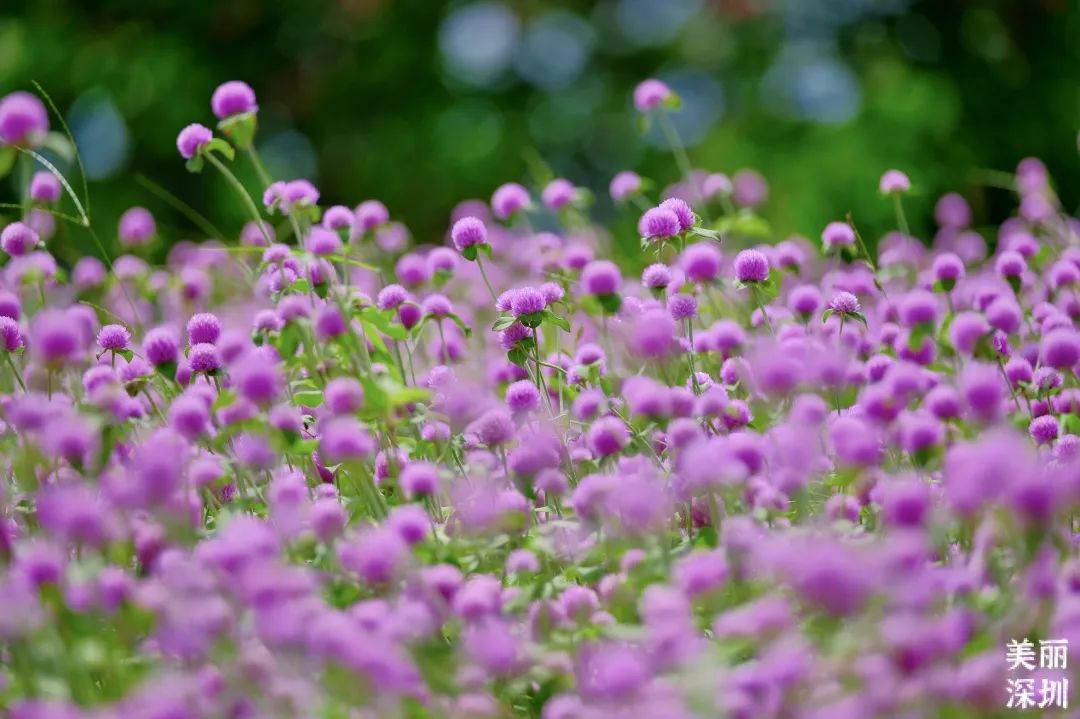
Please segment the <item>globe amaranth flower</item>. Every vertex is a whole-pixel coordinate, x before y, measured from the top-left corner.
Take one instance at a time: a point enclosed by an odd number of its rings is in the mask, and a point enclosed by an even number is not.
[[[30,227],[22,222],[17,221],[9,224],[0,231],[0,248],[9,255],[13,257],[21,257],[26,255],[39,245],[39,235]]]
[[[98,334],[97,339],[98,346],[103,350],[120,351],[128,348],[131,338],[130,332],[124,326],[116,324],[110,324],[102,327]]]
[[[828,251],[835,249],[849,248],[855,245],[856,239],[854,231],[851,226],[844,222],[831,222],[824,229],[821,236],[825,250]]]
[[[451,239],[454,245],[460,252],[464,252],[467,248],[488,243],[487,230],[482,220],[476,217],[470,216],[458,220],[454,225],[451,231]]]
[[[179,344],[176,335],[170,328],[158,327],[148,331],[143,340],[143,351],[148,361],[155,366],[159,366],[177,362],[179,353]]]
[[[816,286],[807,284],[794,287],[788,295],[788,308],[794,313],[801,316],[804,320],[814,315],[820,308],[822,304],[822,299],[820,291]],[[856,306],[858,302],[856,298]]]
[[[214,315],[210,313],[197,313],[190,318],[186,326],[189,344],[213,344],[217,342],[221,334],[222,329],[220,320]]]
[[[669,285],[672,279],[670,269],[664,264],[657,263],[647,266],[642,274],[642,284],[647,288],[653,290],[663,290]]]
[[[633,95],[634,105],[638,112],[646,113],[659,107],[673,97],[673,93],[667,85],[659,80],[650,78],[643,81],[636,86]]]
[[[695,216],[690,206],[683,199],[676,197],[672,197],[660,203],[659,208],[669,210],[675,214],[678,219],[680,231],[684,232],[692,229],[695,223]]]
[[[534,315],[543,311],[546,307],[546,303],[543,295],[538,289],[530,287],[526,287],[517,290],[513,295],[511,301],[511,310],[514,316],[519,318],[530,315]]]
[[[838,314],[855,314],[861,312],[861,306],[859,300],[853,293],[842,291],[835,294],[829,303],[829,309]]]
[[[582,286],[585,292],[592,295],[613,295],[617,293],[622,283],[621,273],[617,265],[607,260],[595,260],[588,263],[582,271],[581,280]]]
[[[491,198],[491,209],[496,218],[503,220],[508,219],[519,211],[528,207],[532,201],[528,192],[522,185],[516,183],[507,183],[497,188]]]
[[[885,172],[880,179],[879,186],[879,191],[883,194],[887,195],[892,194],[903,194],[909,192],[911,188],[911,184],[910,180],[906,174],[899,170],[892,169]]]
[[[649,239],[666,239],[680,234],[680,225],[678,216],[670,209],[656,207],[646,211],[639,220],[638,230],[641,237]]]
[[[16,91],[0,99],[0,144],[23,145],[30,144],[48,132],[49,128],[48,114],[41,100],[28,92]]]
[[[734,265],[736,279],[744,283],[752,283],[767,282],[769,275],[769,264],[765,255],[757,250],[743,250],[736,257]]]
[[[388,208],[381,202],[377,200],[366,200],[358,205],[355,209],[355,227],[358,232],[365,234],[389,223],[390,217]]]
[[[1029,426],[1029,433],[1038,445],[1047,445],[1056,440],[1059,434],[1059,427],[1057,419],[1051,415],[1043,415],[1032,420]]]
[[[82,334],[77,318],[71,312],[60,310],[45,310],[38,313],[31,322],[29,334],[29,343],[32,354],[48,365],[59,365],[74,361],[79,357],[83,345]]]
[[[209,128],[197,123],[192,123],[183,128],[178,135],[176,144],[180,155],[185,159],[190,160],[208,145],[213,138],[213,133]]]
[[[615,175],[612,179],[609,185],[609,193],[613,200],[620,202],[625,200],[640,191],[642,187],[642,179],[638,174],[631,171],[624,171]]]
[[[1043,336],[1039,348],[1039,354],[1042,364],[1052,368],[1061,370],[1072,369],[1080,360],[1080,335],[1074,329],[1056,329]]]
[[[571,182],[562,178],[557,178],[546,185],[541,194],[541,199],[545,206],[553,210],[558,210],[564,208],[572,202],[577,194],[577,190]]]
[[[528,380],[520,380],[509,385],[506,390],[505,399],[508,407],[515,413],[530,412],[539,409],[541,396],[535,384]]]
[[[320,457],[328,463],[338,463],[351,460],[363,459],[375,454],[377,448],[376,443],[362,423],[350,416],[338,416],[320,424],[320,436],[319,449]]]
[[[972,215],[970,207],[965,199],[957,193],[947,193],[940,198],[935,205],[934,212],[935,219],[942,228],[960,229],[970,226]]]
[[[438,490],[440,482],[439,470],[436,465],[426,462],[410,462],[401,470],[399,481],[402,488],[408,496],[413,498],[430,496]]]
[[[221,120],[240,114],[258,112],[258,107],[254,90],[245,81],[226,81],[217,87],[211,96],[211,108],[214,115]]]
[[[29,198],[35,202],[43,204],[49,204],[57,202],[60,197],[62,188],[59,178],[51,172],[42,170],[35,173],[31,181],[28,193]]]
[[[671,296],[668,300],[667,308],[673,319],[679,322],[693,318],[697,313],[697,300],[691,295],[679,293]]]
[[[188,364],[193,373],[211,374],[219,369],[221,365],[221,360],[216,346],[209,343],[198,343],[191,346],[188,353]]]
[[[963,261],[958,255],[950,252],[946,252],[935,257],[931,269],[935,281],[940,282],[947,291],[959,280],[965,276],[965,269]]]
[[[122,244],[126,246],[141,246],[147,244],[154,236],[156,232],[156,225],[153,215],[144,207],[132,207],[122,214],[118,225],[118,236]]]
[[[630,441],[630,432],[625,423],[616,417],[608,416],[596,420],[589,429],[587,436],[587,444],[596,457],[608,457],[619,453]]]
[[[365,397],[363,387],[356,379],[349,377],[337,377],[327,383],[324,389],[323,404],[332,414],[354,414],[363,408]]]
[[[23,344],[22,329],[18,322],[10,317],[6,316],[0,315],[0,349],[7,352],[16,352]]]
[[[719,251],[711,242],[698,242],[687,247],[683,252],[680,258],[680,265],[686,274],[688,280],[702,284],[713,281],[719,276],[721,267],[721,255]]]

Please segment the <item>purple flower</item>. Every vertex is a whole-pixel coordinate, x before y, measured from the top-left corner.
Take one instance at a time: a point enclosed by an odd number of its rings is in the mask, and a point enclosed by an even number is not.
[[[188,355],[188,363],[192,372],[209,374],[214,372],[220,368],[221,360],[215,345],[208,343],[200,343],[191,345]]]
[[[31,181],[28,193],[31,200],[38,203],[47,204],[55,203],[59,200],[62,188],[59,178],[51,172],[42,170],[35,173]]]
[[[685,232],[693,228],[695,221],[694,213],[688,204],[683,200],[677,197],[672,197],[661,202],[658,208],[664,210],[668,210],[674,213],[678,219],[680,232]]]
[[[508,219],[521,210],[528,207],[531,201],[528,191],[518,183],[507,183],[497,188],[493,194],[491,201],[492,211],[496,218],[503,220]]]
[[[22,329],[17,321],[7,316],[0,315],[0,348],[7,352],[16,352],[23,344]]]
[[[672,279],[670,270],[666,265],[657,263],[647,266],[642,274],[642,283],[646,288],[654,290],[663,290],[668,286]]]
[[[25,256],[39,245],[39,234],[22,222],[13,222],[4,227],[0,234],[0,247],[5,252],[13,257]]]
[[[642,184],[642,180],[640,176],[631,171],[624,171],[615,175],[610,182],[609,189],[610,196],[617,202],[623,201],[640,191]]]
[[[617,293],[622,283],[622,277],[619,268],[612,262],[605,260],[595,260],[588,263],[582,271],[581,282],[585,292],[594,295],[613,295]]]
[[[241,81],[227,81],[216,88],[211,98],[211,108],[214,115],[221,120],[232,116],[245,113],[257,112],[258,108],[254,91],[249,85]]]
[[[113,351],[124,350],[128,348],[131,338],[130,332],[123,325],[114,324],[110,324],[102,327],[98,334],[97,339],[98,346],[103,350],[111,350]]]
[[[837,313],[849,315],[856,314],[861,312],[861,307],[858,298],[849,292],[842,291],[835,294],[829,303],[829,309]]]
[[[118,235],[122,244],[126,246],[141,246],[146,244],[152,239],[156,232],[156,223],[151,213],[147,209],[140,207],[133,207],[124,212],[119,221]]]
[[[191,159],[208,145],[213,138],[213,133],[209,128],[197,123],[192,123],[183,128],[178,135],[177,140],[177,148],[181,156],[185,159]]]
[[[692,295],[682,294],[674,294],[668,300],[668,310],[672,317],[677,321],[683,321],[693,318],[697,313],[697,301]]]
[[[570,204],[574,199],[578,191],[571,182],[565,179],[557,178],[544,187],[541,195],[541,199],[545,206],[554,210],[559,210]]]
[[[377,446],[364,426],[355,418],[348,416],[338,416],[320,425],[319,454],[328,463],[336,463],[367,458],[375,453]]]
[[[909,192],[911,188],[911,184],[910,180],[906,174],[898,170],[892,169],[885,172],[880,179],[879,186],[879,191],[883,194],[903,194]]]
[[[743,250],[736,257],[734,265],[736,277],[740,282],[749,283],[767,282],[769,275],[769,263],[764,254],[755,250]]]
[[[1051,415],[1045,415],[1032,420],[1029,426],[1029,433],[1038,445],[1048,445],[1058,438],[1059,432],[1059,428],[1057,419]]]
[[[16,91],[0,99],[0,142],[13,145],[25,145],[32,144],[49,130],[48,114],[44,105],[37,97],[27,92]]]
[[[338,307],[333,304],[326,304],[320,309],[315,317],[314,326],[316,338],[320,341],[325,342],[344,335],[348,329],[347,324]]]
[[[213,344],[217,342],[221,334],[222,329],[220,320],[214,315],[210,313],[199,313],[192,316],[186,325],[189,345],[202,344]]]
[[[621,420],[615,417],[602,417],[594,422],[588,431],[587,442],[590,449],[596,457],[606,457],[617,454],[630,440],[629,430]]]
[[[539,290],[531,287],[525,287],[514,292],[511,302],[511,308],[515,317],[521,317],[525,315],[532,315],[541,312],[545,309],[546,305],[545,299]]]
[[[355,379],[350,377],[336,377],[325,385],[323,401],[328,410],[334,414],[354,414],[363,408],[365,396],[362,385]]]
[[[639,234],[644,238],[653,239],[664,239],[676,236],[680,231],[680,224],[678,216],[672,211],[665,208],[658,207],[647,210],[642,216],[638,225]]]
[[[368,200],[359,204],[355,209],[355,227],[362,234],[366,234],[381,226],[386,225],[389,221],[389,211],[383,203],[377,200]]]
[[[520,380],[509,385],[506,391],[505,398],[508,408],[515,413],[522,413],[536,411],[540,406],[540,393],[535,384],[528,380]]]
[[[1039,355],[1042,363],[1049,367],[1062,370],[1071,370],[1080,360],[1080,334],[1071,329],[1056,329],[1043,336],[1039,348]]]
[[[656,79],[646,79],[637,85],[633,94],[634,105],[638,112],[645,113],[655,109],[673,97],[673,93],[666,84]]]
[[[483,221],[475,217],[464,217],[456,222],[451,231],[451,238],[454,245],[459,251],[464,251],[466,248],[487,243],[487,231]]]
[[[72,313],[58,310],[45,310],[37,314],[31,322],[29,334],[29,345],[33,355],[48,365],[60,365],[74,361],[81,355],[82,343],[78,322]]]
[[[836,248],[847,248],[851,247],[855,244],[856,240],[855,234],[852,228],[845,222],[831,222],[825,228],[822,233],[822,239],[826,252]]]
[[[706,242],[699,242],[686,247],[680,258],[680,264],[689,280],[700,284],[704,284],[713,281],[719,276],[721,267],[721,255],[719,251],[713,244]]]
[[[178,342],[175,333],[168,328],[160,327],[149,330],[146,334],[143,341],[143,350],[148,361],[155,366],[159,366],[176,362],[179,354]]]
[[[413,498],[430,496],[438,490],[440,482],[439,475],[439,470],[436,465],[426,462],[411,462],[402,469],[399,481],[402,487],[408,496]]]

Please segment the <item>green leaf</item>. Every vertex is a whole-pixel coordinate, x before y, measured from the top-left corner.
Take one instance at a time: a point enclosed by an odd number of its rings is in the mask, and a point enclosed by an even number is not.
[[[472,330],[459,316],[451,312],[447,317],[457,325],[467,337],[471,336]]]
[[[701,237],[718,241],[722,241],[723,237],[719,231],[709,229],[698,226],[694,226],[689,230],[690,234]]]
[[[7,176],[14,166],[18,153],[12,146],[5,145],[0,147],[0,178]]]
[[[231,116],[221,120],[218,124],[218,129],[240,149],[246,149],[252,146],[257,127],[257,114],[249,112]]]
[[[566,332],[571,332],[571,325],[566,319],[557,315],[549,309],[543,311],[543,318],[546,323],[552,324]]]
[[[320,390],[307,390],[294,393],[294,402],[297,406],[316,407],[322,404],[323,400],[323,392]]]
[[[431,393],[429,389],[418,387],[402,387],[393,390],[389,395],[390,404],[395,407],[403,405],[420,403],[426,401],[430,398]]]
[[[767,301],[773,301],[779,294],[779,273],[771,272],[765,281],[756,284],[756,292]]]
[[[525,368],[529,356],[528,351],[519,343],[507,353],[507,359],[517,366]]]
[[[229,407],[236,401],[237,397],[236,393],[232,390],[223,390],[216,398],[212,405],[212,411],[216,413],[218,410]]]
[[[295,323],[289,323],[281,332],[275,343],[275,346],[280,356],[285,359],[295,356],[297,350],[301,343],[302,335],[299,325]]]
[[[335,262],[349,265],[374,272],[378,272],[379,268],[367,263],[348,257],[340,255],[332,255],[327,258],[334,262]]]
[[[496,320],[491,329],[494,331],[500,332],[507,329],[516,323],[517,323],[517,318],[510,314],[501,314]]]
[[[405,340],[408,336],[408,331],[404,326],[392,322],[392,317],[389,312],[384,312],[375,307],[369,307],[362,308],[359,314],[362,322],[371,325],[383,334],[395,340]]]
[[[298,294],[304,294],[309,292],[311,287],[307,278],[302,277],[295,280],[289,287],[289,289]]]
[[[464,247],[461,251],[462,256],[466,259],[470,261],[475,261],[477,257],[477,246],[475,245]]]
[[[861,323],[865,327],[867,327],[867,321],[865,317],[861,312],[855,312],[848,315],[856,321]]]
[[[214,137],[210,141],[204,148],[204,152],[209,152],[214,151],[218,152],[231,161],[235,159],[235,149],[223,138]]]
[[[830,317],[834,314],[834,310],[830,309],[825,310],[822,314],[822,323],[827,322]]]
[[[186,161],[186,169],[190,172],[195,173],[199,173],[202,171],[204,164],[204,160],[199,154]]]

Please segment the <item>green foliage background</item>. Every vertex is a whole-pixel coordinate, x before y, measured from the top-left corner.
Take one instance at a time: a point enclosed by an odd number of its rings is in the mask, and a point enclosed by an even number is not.
[[[471,88],[448,75],[438,44],[439,28],[450,13],[469,3],[426,0],[44,0],[7,2],[0,12],[0,94],[41,82],[65,114],[94,99],[108,98],[126,122],[130,141],[126,161],[110,175],[90,184],[94,221],[115,242],[115,218],[131,204],[150,206],[170,239],[201,238],[195,227],[133,180],[141,172],[204,213],[231,237],[245,219],[241,208],[215,173],[188,175],[175,151],[175,133],[190,121],[210,123],[209,96],[220,81],[244,78],[260,95],[262,136],[291,129],[310,142],[316,162],[310,173],[327,202],[355,203],[377,197],[410,226],[418,242],[441,241],[452,205],[469,197],[486,197],[502,181],[528,178],[527,156],[535,152],[557,171],[605,196],[608,179],[617,169],[634,169],[665,184],[677,178],[669,153],[642,141],[628,100],[635,82],[674,67],[699,68],[723,84],[727,109],[702,142],[689,149],[695,166],[731,173],[742,166],[760,169],[771,182],[771,198],[764,212],[779,236],[795,231],[815,238],[824,224],[851,209],[871,239],[892,228],[892,206],[876,197],[877,178],[889,166],[906,170],[916,186],[908,205],[914,232],[930,234],[932,203],[943,190],[960,190],[973,202],[980,226],[999,221],[1011,210],[1008,191],[986,187],[984,170],[1010,170],[1026,155],[1040,156],[1048,165],[1070,210],[1080,194],[1077,141],[1080,112],[1080,5],[1070,0],[936,0],[886,3],[844,25],[828,40],[857,77],[862,99],[856,116],[838,125],[782,117],[762,102],[761,80],[792,28],[800,0],[703,2],[698,14],[670,44],[642,49],[627,48],[605,29],[610,2],[507,1],[523,22],[556,8],[576,13],[594,25],[597,35],[588,67],[571,86],[550,93],[510,75],[487,89]],[[632,212],[615,222],[629,249],[635,246]],[[253,173],[240,162],[239,173],[257,193]],[[270,169],[287,178],[298,169],[279,165]],[[78,238],[62,255],[81,252]],[[13,178],[0,193],[16,193]],[[600,214],[615,212],[601,201]]]

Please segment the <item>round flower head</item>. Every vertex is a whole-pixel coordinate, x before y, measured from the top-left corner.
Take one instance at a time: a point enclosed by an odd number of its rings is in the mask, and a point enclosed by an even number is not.
[[[170,405],[167,413],[170,427],[176,432],[189,440],[196,440],[209,430],[210,424],[210,411],[206,401],[189,390],[176,398]]]
[[[954,283],[965,276],[965,271],[964,264],[960,257],[955,254],[950,252],[939,254],[934,260],[932,266],[932,272],[935,280],[944,284],[949,289],[948,283]]]
[[[659,208],[672,211],[678,219],[680,231],[684,232],[693,228],[695,221],[694,213],[688,204],[683,200],[677,197],[672,197],[660,203]]]
[[[333,255],[339,252],[342,246],[342,241],[339,235],[335,232],[322,227],[317,226],[310,229],[305,245],[307,250],[316,256],[323,257]]]
[[[210,143],[213,138],[213,133],[209,128],[197,123],[192,123],[182,129],[178,135],[177,140],[177,148],[181,156],[185,159],[191,159]]]
[[[321,223],[322,227],[328,230],[336,232],[342,231],[351,234],[354,226],[355,218],[353,210],[343,205],[335,205],[327,209],[323,215]]]
[[[27,92],[16,91],[0,99],[0,144],[21,145],[31,144],[39,137],[47,133],[49,128],[48,114],[44,105],[39,98]]]
[[[683,321],[693,318],[697,313],[697,301],[692,295],[684,294],[675,294],[670,297],[667,304],[668,310],[672,317],[677,321]]]
[[[846,314],[853,314],[861,312],[861,307],[858,298],[849,292],[842,291],[835,294],[829,303],[829,308],[837,313]]]
[[[124,350],[128,348],[131,338],[130,333],[126,328],[121,325],[115,324],[110,324],[102,327],[98,334],[97,339],[98,346],[103,350],[110,350],[115,351]]]
[[[909,192],[911,188],[911,182],[907,175],[901,171],[893,169],[885,172],[882,176],[879,183],[879,191],[883,194],[901,194]]]
[[[432,495],[438,490],[440,482],[438,466],[427,462],[411,462],[402,469],[399,480],[401,486],[409,497],[424,497]]]
[[[211,98],[211,108],[214,115],[221,120],[239,114],[256,112],[258,108],[254,91],[249,85],[241,81],[229,81],[217,86]]]
[[[680,264],[689,280],[702,284],[713,281],[719,276],[721,267],[721,256],[719,250],[710,242],[698,242],[687,247],[680,257]]]
[[[344,335],[347,329],[346,321],[337,306],[332,304],[326,304],[318,312],[314,321],[316,338],[324,342]]]
[[[384,287],[378,294],[376,300],[376,304],[379,309],[395,309],[410,299],[410,294],[405,288],[397,284],[391,284]]]
[[[4,227],[0,234],[0,248],[9,255],[13,257],[20,257],[26,255],[36,248],[39,242],[39,235],[27,225],[21,222],[13,222]]]
[[[0,315],[0,349],[6,352],[16,352],[23,344],[22,331],[18,322],[10,317]]]
[[[821,235],[824,247],[826,251],[836,248],[850,248],[855,244],[856,240],[854,231],[846,222],[831,222],[826,226]]]
[[[961,229],[969,226],[972,219],[971,209],[966,200],[960,195],[956,193],[949,193],[942,196],[935,205],[934,214],[936,220],[941,227],[956,229]]]
[[[450,301],[445,295],[439,294],[432,294],[424,299],[421,305],[421,310],[424,315],[430,315],[439,318],[448,316],[453,313],[453,306]]]
[[[622,277],[618,266],[608,260],[595,260],[588,263],[582,271],[581,280],[584,291],[589,294],[596,295],[613,295],[617,293],[622,283]]]
[[[209,374],[219,369],[221,364],[220,356],[215,345],[208,343],[200,343],[191,345],[188,355],[188,363],[192,372]]]
[[[529,206],[531,201],[528,191],[521,185],[517,183],[506,183],[495,190],[491,200],[492,211],[496,218],[503,220],[510,218],[519,211]]]
[[[33,176],[28,193],[31,200],[38,203],[49,204],[53,203],[59,200],[61,193],[61,184],[56,175],[48,171],[38,171]]]
[[[954,348],[961,354],[970,355],[974,352],[977,342],[991,331],[990,325],[983,316],[974,312],[967,311],[957,314],[949,328],[949,336]]]
[[[995,262],[995,270],[998,275],[1003,278],[1019,278],[1027,269],[1027,264],[1023,256],[1018,252],[1011,250],[1006,250],[1000,254]]]
[[[220,337],[222,329],[220,321],[216,316],[210,313],[199,313],[192,316],[189,320],[186,327],[190,345],[201,344],[215,344]]]
[[[1050,414],[1035,418],[1029,425],[1029,433],[1038,445],[1047,445],[1056,440],[1059,434],[1059,427],[1057,419]]]
[[[676,236],[680,231],[679,219],[673,211],[664,208],[656,207],[646,211],[639,220],[638,231],[641,237],[652,239],[664,239]]]
[[[530,380],[521,380],[511,384],[507,388],[505,398],[508,407],[515,413],[528,412],[539,409],[540,403],[540,392]]]
[[[793,288],[788,297],[788,308],[805,319],[815,314],[820,308],[822,304],[821,293],[815,285],[800,285]],[[858,306],[857,297],[854,304]]]
[[[319,455],[327,464],[367,458],[376,452],[376,443],[361,423],[354,418],[346,416],[338,416],[320,425]]]
[[[358,381],[350,377],[339,377],[329,381],[324,390],[324,404],[329,411],[335,414],[354,414],[362,409],[365,397],[363,389]]]
[[[284,385],[284,379],[276,357],[261,351],[250,351],[230,367],[230,378],[239,395],[248,401],[259,406],[267,406],[276,401]]]
[[[525,287],[514,292],[511,302],[511,309],[515,317],[521,317],[524,315],[530,315],[541,312],[545,309],[546,304],[543,294],[537,289],[530,287]]]
[[[646,267],[642,274],[642,283],[646,288],[654,290],[663,290],[668,286],[672,279],[670,270],[666,265],[657,263]]]
[[[502,445],[512,440],[516,434],[516,427],[510,414],[505,410],[500,408],[487,411],[469,425],[467,432],[476,436],[480,443],[490,447]]]
[[[46,310],[38,313],[31,323],[29,337],[31,350],[37,358],[49,365],[63,364],[75,360],[78,356],[83,345],[79,323],[73,313],[60,310]]]
[[[169,328],[159,327],[149,330],[146,334],[143,341],[143,351],[148,361],[153,365],[158,366],[177,362],[179,351],[176,335]]]
[[[140,207],[132,207],[123,213],[119,221],[118,234],[121,244],[128,246],[139,246],[144,245],[152,239],[156,232],[156,223],[151,213],[147,209]]]
[[[661,81],[656,79],[647,79],[636,85],[633,95],[634,105],[638,112],[646,113],[659,107],[671,98],[673,94],[669,87]]]
[[[931,324],[936,321],[938,312],[937,299],[932,293],[924,290],[914,290],[903,297],[899,306],[899,316],[903,324],[908,327]]]
[[[15,320],[19,320],[21,316],[21,303],[18,297],[10,291],[0,289],[0,316],[8,317]]]
[[[736,278],[741,282],[764,282],[768,280],[769,274],[769,264],[765,255],[756,250],[743,250],[736,257],[734,265]]]
[[[390,219],[389,210],[383,203],[377,200],[368,200],[359,204],[355,209],[355,226],[358,231],[365,234],[379,227],[387,224]]]
[[[676,329],[675,321],[668,312],[661,310],[649,310],[636,319],[633,325],[630,341],[630,349],[634,355],[643,358],[659,358],[665,356],[672,348]]]
[[[253,221],[248,221],[243,227],[240,234],[240,238],[241,244],[245,246],[258,247],[267,246],[267,238],[272,242],[275,238],[275,233],[274,228],[265,222],[261,222],[257,224]]]
[[[623,201],[640,191],[642,184],[642,180],[640,176],[633,172],[629,171],[624,171],[615,175],[610,182],[609,189],[610,196],[617,202]]]
[[[545,206],[554,210],[558,210],[570,204],[573,200],[577,192],[575,187],[569,180],[558,178],[549,183],[543,190],[541,195],[541,199]]]
[[[605,457],[617,454],[624,447],[629,443],[630,433],[624,422],[618,418],[609,416],[598,419],[594,422],[587,435],[587,443],[591,451],[598,457]]]
[[[1041,363],[1052,368],[1061,370],[1072,369],[1080,360],[1080,336],[1075,330],[1062,328],[1054,330],[1044,335],[1040,343],[1039,353]]]
[[[470,216],[458,220],[454,225],[451,231],[451,238],[454,245],[460,252],[469,247],[487,243],[488,239],[485,224],[478,218]]]

